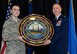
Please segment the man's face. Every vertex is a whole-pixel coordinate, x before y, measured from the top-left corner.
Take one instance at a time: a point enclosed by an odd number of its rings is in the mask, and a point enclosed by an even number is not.
[[[20,8],[17,6],[13,6],[11,10],[12,15],[16,17],[18,17],[20,13]]]
[[[61,6],[57,4],[55,4],[54,3],[53,8],[52,10],[54,15],[56,16],[60,14],[62,9],[61,10]]]

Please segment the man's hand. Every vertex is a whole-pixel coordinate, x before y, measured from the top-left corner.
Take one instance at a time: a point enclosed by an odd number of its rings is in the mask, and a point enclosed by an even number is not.
[[[24,41],[23,36],[19,36],[18,39],[23,42],[25,43],[25,39]]]
[[[47,40],[44,44],[45,45],[49,45],[51,42],[51,40]]]

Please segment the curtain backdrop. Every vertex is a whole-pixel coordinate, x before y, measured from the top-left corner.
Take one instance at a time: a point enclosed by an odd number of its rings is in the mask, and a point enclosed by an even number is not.
[[[53,17],[50,16],[53,16],[52,11],[52,4],[55,3],[55,0],[34,0],[32,1],[33,13],[40,14],[44,15],[51,20]],[[2,27],[6,17],[7,10],[8,4],[8,0],[0,0],[0,46],[1,44],[2,34],[1,36],[2,32]],[[29,0],[13,0],[13,4],[17,3],[20,4],[21,8],[21,13],[19,18],[21,18],[21,19],[29,14],[28,13]],[[61,5],[63,10],[62,11],[63,15],[68,16],[69,0],[59,0],[59,2]],[[77,0],[73,0],[74,12],[75,18],[75,22],[76,26],[74,27],[76,27],[76,31],[77,31]],[[76,32],[76,33],[77,33],[77,32]]]

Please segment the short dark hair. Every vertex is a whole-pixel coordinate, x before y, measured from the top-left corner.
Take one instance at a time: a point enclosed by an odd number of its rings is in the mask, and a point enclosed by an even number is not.
[[[20,9],[20,5],[18,4],[14,4],[9,8],[12,9],[13,7],[14,6],[18,6]]]
[[[53,5],[57,4],[62,8],[61,4],[59,3],[54,3]],[[52,7],[53,7],[53,6],[52,5]]]

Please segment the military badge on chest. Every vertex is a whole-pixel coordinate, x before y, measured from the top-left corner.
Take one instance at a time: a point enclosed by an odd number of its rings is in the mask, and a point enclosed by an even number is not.
[[[62,20],[63,19],[60,19],[56,20],[56,26],[61,26]]]

